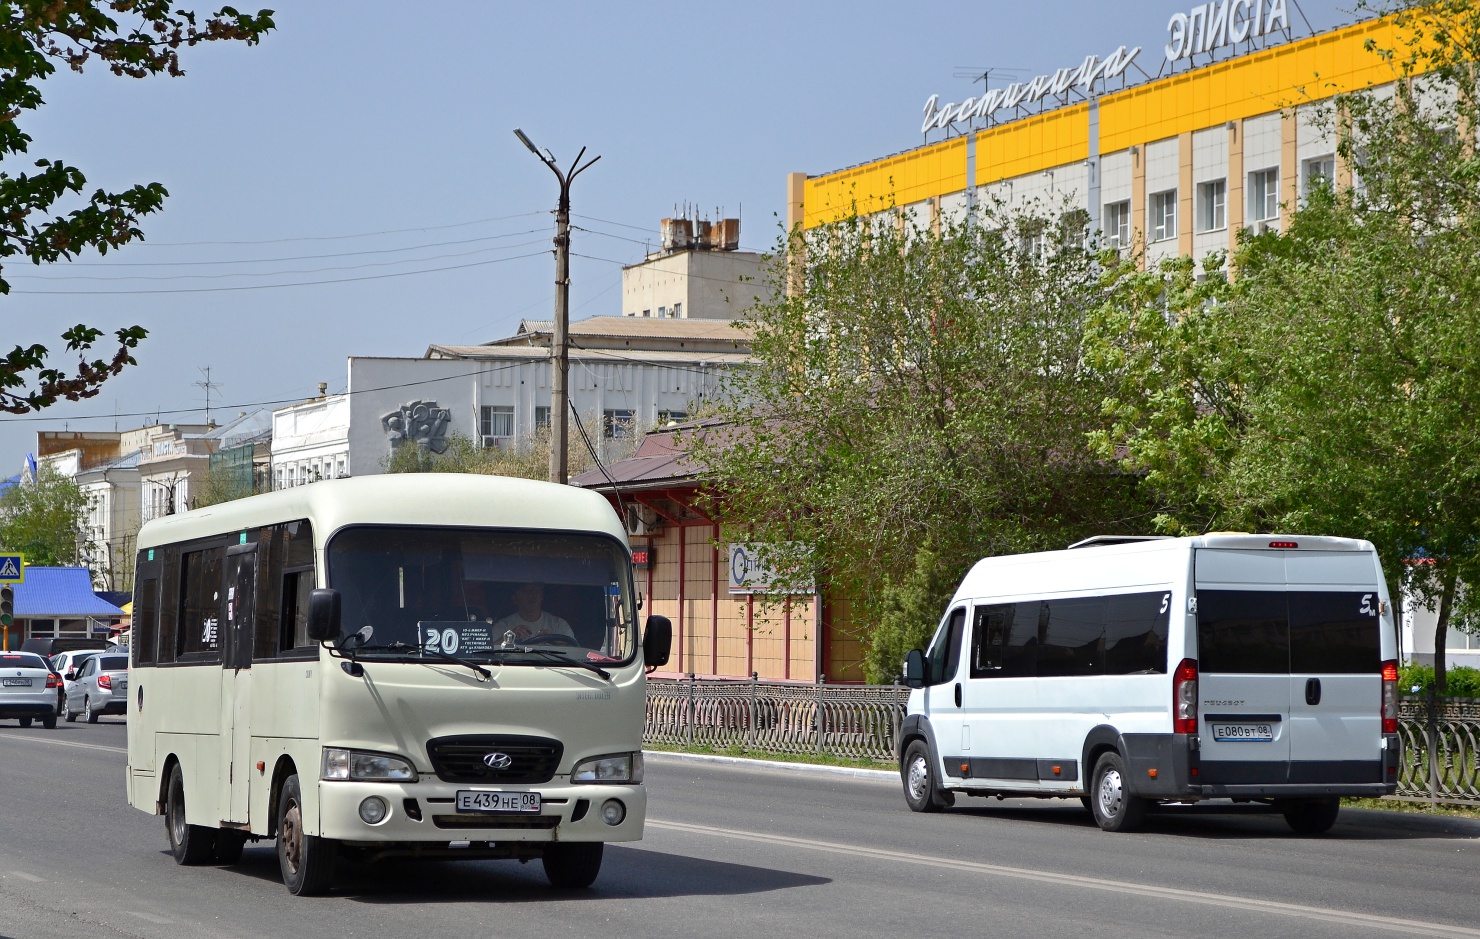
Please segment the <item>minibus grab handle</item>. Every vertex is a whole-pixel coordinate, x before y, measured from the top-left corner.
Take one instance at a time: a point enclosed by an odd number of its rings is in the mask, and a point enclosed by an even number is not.
[[[331,641],[339,638],[341,626],[341,594],[331,587],[312,590],[309,600],[307,622],[308,637],[315,642]]]

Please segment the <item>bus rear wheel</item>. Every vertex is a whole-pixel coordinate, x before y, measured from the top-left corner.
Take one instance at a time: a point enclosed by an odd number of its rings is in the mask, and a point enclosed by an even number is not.
[[[285,780],[279,797],[277,853],[284,882],[290,893],[299,896],[314,896],[327,892],[333,880],[337,858],[337,844],[330,839],[306,834],[303,827],[302,795],[298,776],[294,773]]]
[[[579,889],[589,887],[597,877],[602,863],[604,845],[600,842],[570,842],[566,843],[552,843],[545,848],[542,861],[547,878],[553,887],[565,889]]]
[[[168,785],[165,809],[165,822],[172,855],[177,863],[183,865],[197,865],[205,863],[211,859],[214,847],[214,830],[203,826],[190,825],[186,820],[183,777],[180,767],[177,763],[171,769]]]
[[[1334,824],[1340,811],[1340,799],[1334,798],[1291,800],[1279,805],[1290,829],[1300,834],[1312,835],[1326,833]]]

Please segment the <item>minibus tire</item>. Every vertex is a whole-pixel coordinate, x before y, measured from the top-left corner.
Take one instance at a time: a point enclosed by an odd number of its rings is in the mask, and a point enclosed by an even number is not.
[[[1335,797],[1327,798],[1291,800],[1283,802],[1280,807],[1286,821],[1292,830],[1301,834],[1312,835],[1326,833],[1334,824],[1340,811],[1340,799]]]
[[[177,864],[194,866],[206,863],[211,859],[214,849],[215,831],[209,827],[187,824],[186,819],[183,782],[183,774],[177,763],[171,769],[165,803],[165,821],[171,852]]]
[[[333,840],[305,834],[302,827],[302,798],[299,777],[295,774],[285,779],[280,793],[278,807],[278,834],[276,851],[284,884],[294,896],[315,896],[327,892],[334,877],[337,858],[337,845]]]
[[[542,862],[547,878],[552,887],[560,889],[582,889],[590,886],[598,876],[602,862],[604,847],[603,842],[563,842],[549,844],[543,851]]]
[[[912,811],[924,813],[939,813],[954,803],[954,796],[941,791],[928,745],[924,740],[916,739],[909,744],[901,764],[901,775],[906,801]]]
[[[1092,786],[1089,795],[1092,813],[1097,824],[1103,830],[1109,832],[1123,832],[1136,830],[1144,821],[1148,806],[1147,800],[1131,795],[1128,790],[1128,778],[1123,761],[1119,754],[1113,751],[1104,753],[1096,763]]]

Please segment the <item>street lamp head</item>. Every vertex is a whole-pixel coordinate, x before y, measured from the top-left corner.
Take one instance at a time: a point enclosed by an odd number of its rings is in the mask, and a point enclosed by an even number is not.
[[[521,129],[515,128],[514,133],[518,138],[530,151],[543,160],[544,157],[533,143],[525,134]]]

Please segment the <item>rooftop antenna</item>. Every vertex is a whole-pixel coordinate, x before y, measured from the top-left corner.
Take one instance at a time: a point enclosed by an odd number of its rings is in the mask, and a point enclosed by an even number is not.
[[[211,381],[211,366],[197,369],[203,376],[203,380],[193,383],[194,386],[204,389],[206,398],[205,403],[205,410],[206,424],[210,426],[211,420],[211,405],[210,401],[211,391],[213,388],[219,390],[220,385]]]

